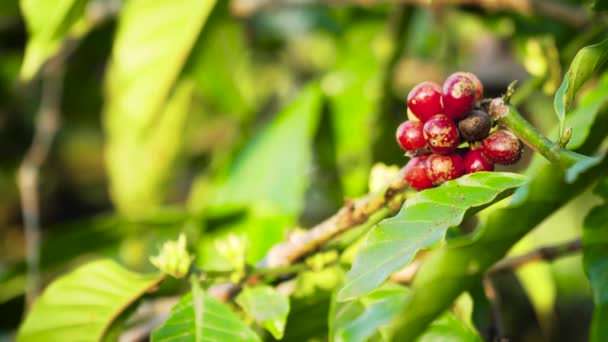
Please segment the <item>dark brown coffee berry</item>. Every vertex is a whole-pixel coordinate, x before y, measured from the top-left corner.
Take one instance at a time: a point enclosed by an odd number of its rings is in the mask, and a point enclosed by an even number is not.
[[[443,84],[442,93],[442,97],[443,113],[454,120],[464,117],[469,110],[471,110],[475,101],[476,91],[474,83],[471,79],[462,75],[456,73],[449,76]]]
[[[420,122],[409,121],[405,121],[397,127],[396,135],[396,139],[401,148],[407,151],[414,151],[425,148],[427,145],[423,135],[423,124]]]
[[[489,115],[483,111],[479,110],[472,110],[465,118],[458,123],[458,127],[461,135],[464,139],[470,142],[476,141],[480,141],[488,136],[492,125],[492,121]]]
[[[447,154],[452,152],[456,149],[460,142],[458,130],[455,123],[448,117],[442,114],[439,114],[432,117],[425,122],[423,128],[424,137],[428,145],[432,151],[438,154]]]
[[[521,142],[513,133],[507,130],[502,129],[494,132],[482,141],[482,151],[485,156],[495,163],[507,165],[515,163],[520,159],[523,146]]]
[[[428,166],[428,156],[424,155],[426,156],[415,157],[411,159],[406,166],[405,171],[405,180],[410,187],[416,190],[422,190],[427,189],[433,187],[433,183],[429,177]]]
[[[438,84],[431,82],[424,82],[419,84],[410,91],[407,98],[407,105],[411,112],[420,120],[424,122],[432,116],[443,112],[441,101],[442,92],[441,88]]]
[[[483,154],[481,149],[477,149],[473,150],[469,150],[464,157],[464,161],[465,171],[467,174],[472,173],[483,171],[493,171],[494,167],[493,163],[487,158]]]
[[[461,177],[465,172],[464,162],[461,156],[455,153],[447,155],[441,155],[433,154],[428,157],[428,173],[433,184],[436,185],[442,184],[443,182]]]

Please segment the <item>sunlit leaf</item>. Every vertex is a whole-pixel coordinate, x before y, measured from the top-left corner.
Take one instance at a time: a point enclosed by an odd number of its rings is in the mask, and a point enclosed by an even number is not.
[[[279,294],[273,287],[263,286],[250,287],[246,286],[240,294],[236,298],[236,303],[243,308],[243,310],[257,322],[262,325],[277,339],[281,339],[284,334],[286,321],[289,310],[289,299],[283,295]]]
[[[155,286],[163,279],[165,275],[157,274],[144,275],[131,272],[110,260],[99,260],[85,265],[58,279],[49,286],[35,303],[19,330],[17,340],[22,341],[97,341],[101,339],[114,320],[130,305]]]
[[[579,51],[573,60],[560,86],[555,95],[554,104],[556,113],[561,124],[564,122],[566,114],[570,109],[576,94],[580,89],[605,63],[608,58],[608,39],[601,43],[585,47]]]
[[[192,292],[184,296],[177,305],[173,308],[169,317],[165,323],[152,332],[151,342],[172,341],[260,341],[259,337],[240,320],[238,316],[222,303],[204,293],[197,281],[192,281]]]
[[[20,6],[27,25],[29,37],[20,76],[24,80],[29,80],[34,76],[47,59],[57,52],[67,37],[68,33],[73,27],[84,15],[88,0],[59,0],[55,1],[35,0],[20,0]]]
[[[112,195],[114,202],[123,213],[133,216],[149,212],[160,205],[164,199],[166,186],[174,169],[174,163],[181,150],[182,144],[182,136],[186,124],[193,91],[193,83],[189,81],[183,81],[178,84],[154,126],[143,139],[138,138],[136,134],[130,135],[125,132],[116,131],[111,135],[115,139],[110,139],[106,146],[107,152],[106,156],[111,177]]]
[[[193,85],[188,80],[176,86],[176,81],[215,1],[195,1],[132,0],[127,2],[121,12],[106,81],[106,102],[104,110],[104,124],[107,136],[106,161],[110,179],[113,201],[122,212],[131,214],[145,212],[158,205],[163,199],[163,187],[180,145]]]
[[[591,210],[585,220],[583,230],[583,262],[586,273],[587,273],[593,294],[594,307],[592,324],[588,341],[597,342],[608,340],[608,205],[605,203]],[[595,191],[604,197],[604,200],[608,200],[606,194],[601,191]],[[604,189],[607,182],[605,178],[601,184]]]
[[[374,289],[391,274],[407,264],[419,249],[428,247],[442,240],[448,228],[458,225],[464,217],[466,211],[472,208],[483,206],[507,195],[515,188],[525,183],[525,177],[516,174],[493,172],[475,173],[446,183],[440,187],[419,192],[407,201],[400,212],[396,216],[381,222],[369,232],[355,259],[352,269],[348,272],[346,282],[338,295],[338,300],[346,300],[366,293]]]

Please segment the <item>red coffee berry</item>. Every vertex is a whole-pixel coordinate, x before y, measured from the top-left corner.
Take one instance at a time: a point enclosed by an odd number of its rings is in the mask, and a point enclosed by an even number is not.
[[[407,99],[407,104],[412,113],[419,119],[424,122],[433,115],[443,113],[443,109],[441,103],[441,99],[442,93],[441,88],[438,84],[431,82],[422,82],[412,89],[409,93]]]
[[[443,85],[442,96],[443,114],[455,120],[463,117],[473,106],[475,99],[475,95],[476,91],[474,82],[470,79],[462,75],[452,74],[446,80]]]
[[[396,138],[398,143],[400,147],[406,151],[415,151],[426,147],[426,142],[423,135],[423,124],[420,122],[408,121],[404,121],[397,129],[396,134]]]
[[[446,181],[461,177],[465,172],[464,162],[461,156],[455,153],[447,155],[441,155],[433,154],[428,157],[428,173],[430,178],[434,185],[438,185]]]
[[[410,187],[418,191],[426,189],[433,187],[433,183],[429,177],[428,168],[428,156],[423,156],[411,158],[406,166],[405,171],[405,180]]]
[[[467,174],[472,173],[483,171],[493,171],[494,167],[493,163],[484,156],[481,149],[476,149],[474,150],[469,150],[464,157],[464,161],[465,171]]]
[[[520,159],[523,146],[517,137],[512,132],[502,129],[494,132],[482,141],[482,152],[486,157],[495,163],[507,165],[515,163]]]
[[[455,123],[448,117],[442,114],[438,114],[430,118],[424,123],[423,130],[425,140],[432,151],[438,154],[448,154],[456,149],[460,142],[458,130]]]
[[[467,114],[467,116],[458,123],[459,132],[464,139],[470,142],[479,141],[487,137],[490,131],[492,125],[492,121],[489,115],[485,112],[481,110],[473,110]]]
[[[478,103],[483,99],[483,85],[481,81],[475,74],[467,72],[464,72],[460,71],[462,72],[457,72],[454,74],[464,76],[470,79],[474,83],[475,87],[475,102]]]

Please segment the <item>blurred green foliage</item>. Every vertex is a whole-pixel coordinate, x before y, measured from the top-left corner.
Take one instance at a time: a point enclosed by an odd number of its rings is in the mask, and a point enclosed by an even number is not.
[[[0,340],[13,336],[19,327],[27,278],[23,232],[16,172],[30,144],[40,110],[45,72],[57,54],[66,54],[64,91],[60,99],[61,126],[41,173],[39,188],[42,226],[41,277],[50,286],[22,326],[19,341],[76,338],[81,334],[111,337],[139,323],[127,319],[143,294],[159,277],[135,274],[110,261],[87,262],[105,256],[141,273],[154,271],[147,258],[157,253],[163,243],[185,231],[196,268],[208,272],[246,271],[262,258],[274,244],[297,235],[335,212],[345,200],[368,193],[369,173],[375,162],[403,166],[407,160],[394,141],[395,127],[406,118],[405,100],[409,90],[422,80],[440,81],[455,70],[474,71],[484,83],[486,97],[499,96],[514,78],[523,84],[514,99],[524,114],[554,140],[559,134],[550,128],[561,123],[575,132],[567,147],[590,151],[604,140],[595,128],[607,125],[607,76],[599,77],[605,69],[607,25],[604,1],[553,1],[572,13],[555,16],[539,10],[524,14],[508,9],[492,10],[474,5],[417,7],[394,3],[358,5],[300,4],[245,10],[261,1],[75,0],[6,0],[0,2],[0,326]],[[147,295],[144,300],[170,295],[182,297],[168,321],[151,335],[154,341],[182,332],[197,338],[219,326],[251,339],[316,340],[377,340],[391,337],[393,317],[399,316],[412,292],[406,286],[383,284],[382,276],[364,284],[369,289],[351,302],[336,302],[336,291],[351,280],[344,278],[361,243],[357,235],[345,241],[357,241],[338,261],[322,260],[295,276],[287,310],[279,287],[249,288],[236,300],[242,309],[217,302],[197,283],[187,295],[189,284],[165,281],[158,293]],[[591,279],[591,291],[578,257],[521,269],[516,278],[497,278],[502,294],[516,296],[506,313],[507,333],[517,340],[585,340],[594,299],[601,321],[595,321],[591,333],[599,342],[606,333],[602,250],[595,242],[584,254],[585,269]],[[580,236],[585,214],[598,199],[582,188],[583,196],[551,217],[511,252],[515,253]],[[477,340],[488,335],[490,319],[476,319],[477,327],[467,325],[471,315],[451,314],[444,305],[420,340]],[[64,335],[60,322],[77,317],[84,298],[105,308],[96,325]],[[419,248],[444,248],[443,232],[459,221],[466,208],[442,227],[440,239],[418,246],[395,266],[404,266]],[[384,254],[402,255],[412,236],[398,232],[398,225],[391,239],[396,248],[383,250]],[[598,235],[604,205],[585,221],[583,238]],[[72,309],[41,327],[37,317],[53,317],[55,308],[75,300]],[[363,247],[357,263],[376,270],[378,255],[367,256]],[[499,170],[517,172],[526,168],[533,151],[526,150],[523,162]],[[486,303],[472,292],[476,318]],[[482,226],[500,205],[485,210],[479,215]],[[257,307],[272,302],[277,311],[271,317]],[[563,308],[581,324],[564,324]],[[586,21],[579,26],[566,19],[574,15]],[[517,320],[520,312],[530,312],[531,320]],[[116,292],[96,297],[114,283]],[[36,329],[51,329],[48,336],[36,335]],[[175,328],[194,317],[184,331]],[[208,321],[217,313],[225,322]],[[442,216],[438,210],[428,210],[431,216]],[[59,275],[84,264],[63,278]]]

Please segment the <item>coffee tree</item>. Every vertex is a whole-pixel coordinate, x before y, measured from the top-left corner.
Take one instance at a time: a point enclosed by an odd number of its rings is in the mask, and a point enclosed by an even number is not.
[[[6,154],[0,157],[8,181],[0,181],[0,220],[7,228],[0,231],[0,337],[22,341],[255,341],[268,340],[311,341],[608,341],[608,161],[606,157],[608,112],[608,6],[602,1],[417,1],[113,0],[10,0],[0,5],[0,112],[8,114],[0,123]]]

